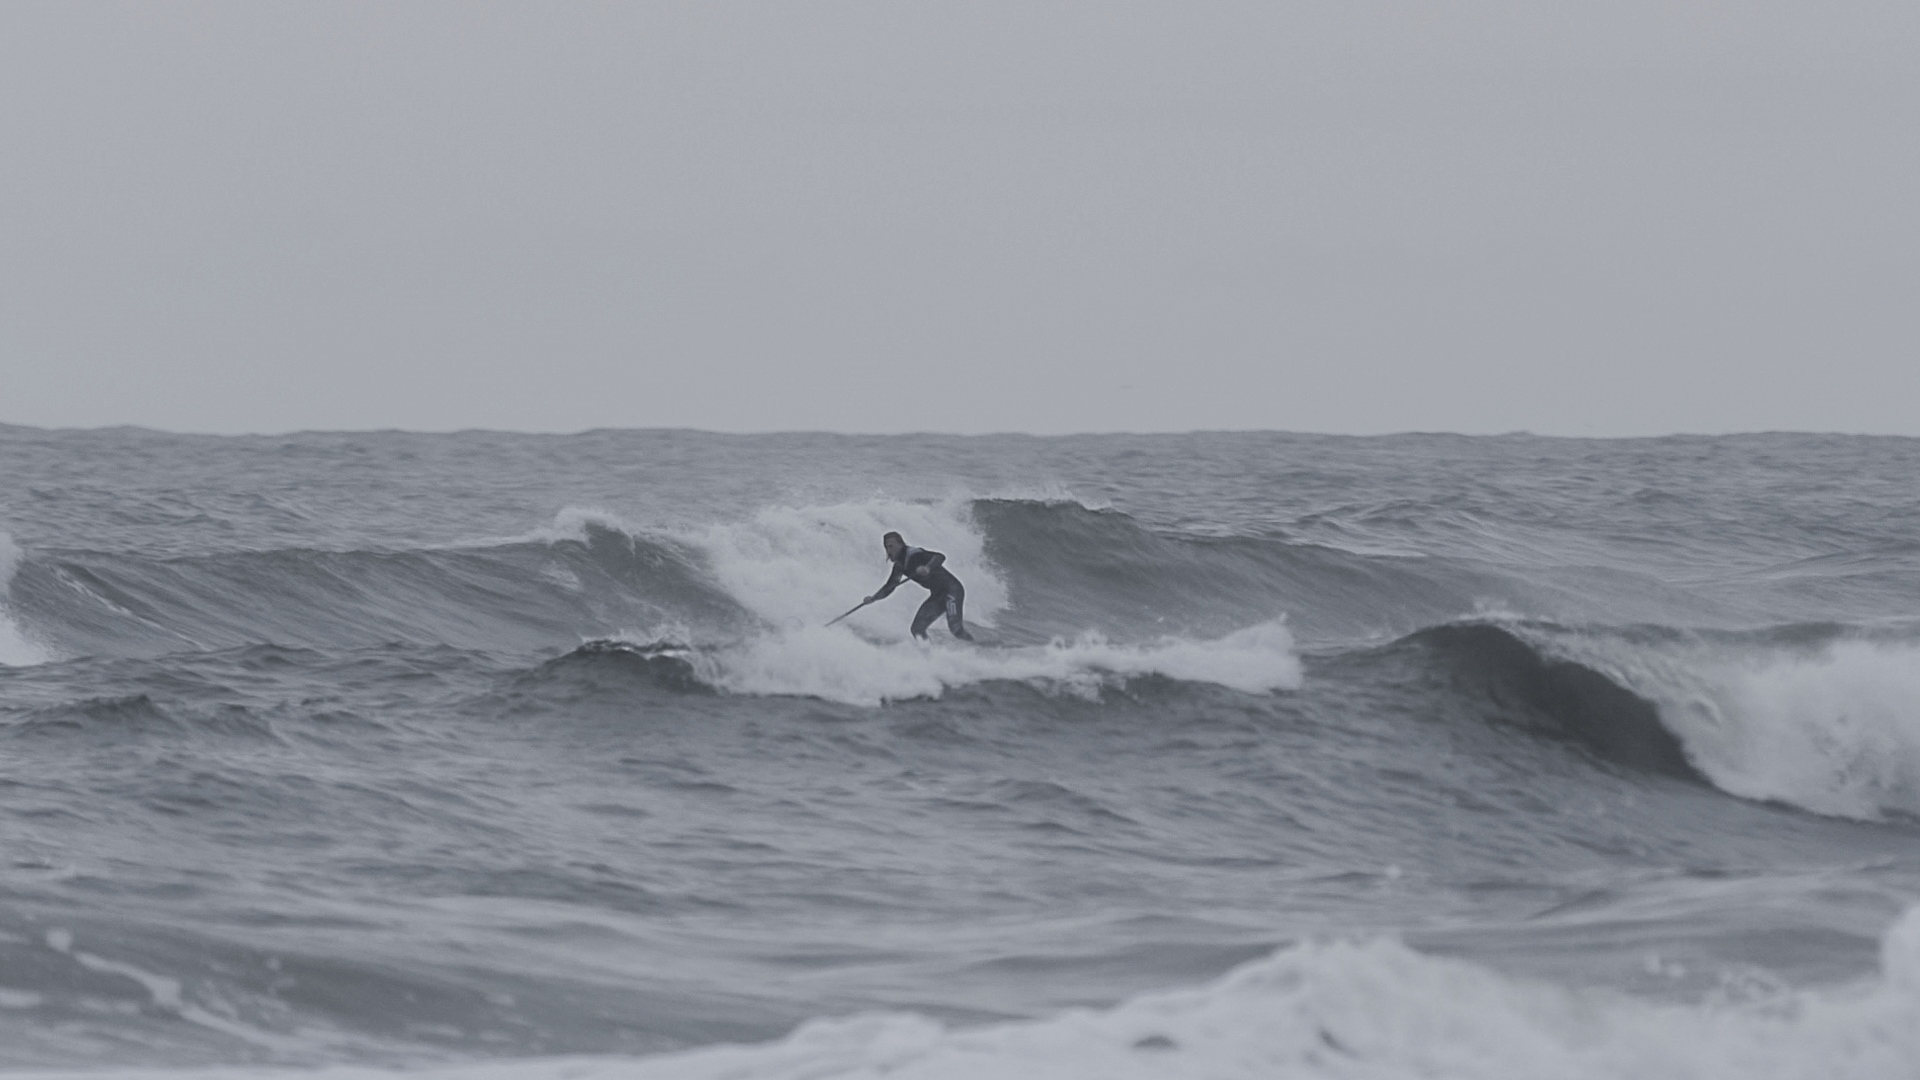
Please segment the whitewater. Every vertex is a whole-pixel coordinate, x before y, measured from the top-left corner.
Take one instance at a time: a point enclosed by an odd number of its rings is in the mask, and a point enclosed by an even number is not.
[[[1287,435],[866,437],[607,430],[574,435],[327,433],[237,438],[0,428],[0,1076],[865,1078],[870,1077],[1912,1077],[1920,1065],[1920,440],[1794,435],[1628,440]],[[918,588],[825,625],[885,581],[885,531],[948,555],[980,644],[908,637]]]

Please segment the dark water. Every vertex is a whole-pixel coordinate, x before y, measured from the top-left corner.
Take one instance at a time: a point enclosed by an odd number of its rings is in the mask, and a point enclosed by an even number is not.
[[[1625,441],[1276,435],[916,438],[602,432],[573,436],[337,434],[235,439],[0,428],[0,761],[0,1066],[457,1065],[472,1071],[601,1054],[624,1075],[722,1075],[708,1058],[654,1055],[745,1042],[732,1075],[848,1076],[883,1059],[917,1075],[1244,1075],[1422,1075],[1422,1054],[1480,1063],[1446,1075],[1505,1075],[1518,1046],[1553,1046],[1512,1075],[1643,1075],[1650,1060],[1688,1076],[1814,1075],[1848,1052],[1855,1076],[1910,1075],[1919,978],[1920,806],[1920,440],[1784,435]],[[906,641],[914,587],[830,630],[821,625],[882,583],[884,530],[949,554],[984,644]],[[874,1030],[828,1024],[775,1043],[808,1019],[875,1013]],[[1120,1055],[1060,1010],[1092,1005]],[[989,1065],[935,1067],[958,1046],[983,1047]],[[1572,1037],[1549,1007],[1597,1018]]]

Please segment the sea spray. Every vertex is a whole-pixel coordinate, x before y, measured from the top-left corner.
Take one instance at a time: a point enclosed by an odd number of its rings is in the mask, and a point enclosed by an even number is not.
[[[972,518],[969,501],[955,500],[932,504],[875,499],[824,506],[763,508],[744,520],[714,525],[682,534],[706,554],[715,577],[739,602],[774,627],[796,629],[819,625],[876,589],[887,579],[890,568],[879,539],[888,531],[902,532],[909,544],[944,552],[947,566],[965,585],[967,620],[990,627],[1009,599],[1006,585],[985,554],[985,538]],[[852,624],[889,637],[906,638],[913,605],[926,595],[922,589],[903,586],[890,607],[870,608],[849,620]]]

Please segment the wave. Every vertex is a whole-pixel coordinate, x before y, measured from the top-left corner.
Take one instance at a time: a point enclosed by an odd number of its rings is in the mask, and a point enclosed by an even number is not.
[[[22,558],[21,550],[8,532],[0,531],[0,666],[28,666],[44,662],[50,658],[46,650],[28,638],[12,618],[8,601],[12,581]]]
[[[1319,639],[1385,638],[1471,611],[1486,604],[1522,600],[1511,582],[1456,562],[1395,554],[1363,554],[1271,536],[1211,535],[1151,529],[1118,510],[1088,508],[1073,501],[975,500],[972,510],[987,538],[986,554],[1007,571],[1019,618],[1046,634],[1093,626],[1111,632],[1149,626],[1158,631],[1215,635],[1286,613],[1297,631]]]
[[[891,1077],[1044,1076],[1055,1078],[1431,1076],[1603,1078],[1730,1077],[1777,1080],[1845,1075],[1865,1080],[1910,1076],[1920,1042],[1911,1018],[1920,1006],[1920,917],[1917,910],[1896,923],[1883,938],[1881,979],[1846,992],[1796,995],[1746,1006],[1662,1005],[1595,991],[1571,990],[1509,978],[1469,964],[1426,956],[1391,939],[1307,943],[1248,964],[1203,988],[1143,995],[1107,1010],[1075,1010],[1050,1020],[954,1030],[920,1016],[893,1014],[811,1022],[772,1046],[705,1050],[572,1073],[583,1078],[620,1075],[650,1080],[737,1078],[887,1076]],[[549,1075],[549,1065],[532,1064],[487,1075],[528,1078]]]
[[[1440,655],[1449,679],[1478,698],[1492,715],[1515,717],[1575,739],[1601,757],[1652,772],[1706,781],[1735,796],[1784,803],[1818,813],[1864,820],[1920,815],[1920,641],[1911,628],[1799,624],[1747,632],[1563,626],[1533,620],[1448,624],[1412,634],[1393,648],[1421,648]]]
[[[1755,632],[1605,631],[1536,626],[1521,630],[1547,654],[1565,657],[1598,672],[1653,704],[1663,725],[1683,743],[1689,760],[1718,788],[1743,797],[1787,803],[1819,813],[1865,820],[1920,815],[1920,635],[1908,626],[1870,628],[1806,624]]]
[[[442,1066],[433,1073],[449,1080],[795,1080],[885,1076],[906,1080],[1009,1076],[1119,1080],[1188,1076],[1217,1078],[1450,1076],[1624,1080],[1667,1077],[1808,1080],[1842,1075],[1860,1080],[1907,1080],[1920,1052],[1920,908],[1899,919],[1882,938],[1880,976],[1859,986],[1690,1004],[1652,1002],[1594,989],[1571,989],[1503,975],[1466,962],[1421,954],[1390,938],[1306,942],[1246,964],[1204,987],[1143,994],[1106,1009],[1077,1009],[1043,1020],[954,1028],[917,1013],[890,1012],[809,1021],[776,1043],[722,1046],[646,1057],[570,1058]],[[306,1073],[284,1068],[219,1069],[221,1077],[283,1080]],[[182,1075],[158,1068],[91,1073],[128,1080]],[[367,1080],[400,1075],[396,1070],[350,1069]]]
[[[699,554],[665,537],[645,537],[585,521],[571,536],[449,548],[390,551],[290,549],[159,558],[80,551],[42,551],[21,562],[14,589],[15,610],[69,653],[98,655],[143,655],[182,650],[206,651],[255,644],[355,647],[396,641],[513,650],[559,647],[625,626],[674,627],[696,622],[720,631],[735,628],[749,616],[702,568]]]
[[[1295,636],[1310,643],[1388,638],[1441,654],[1450,676],[1489,706],[1577,740],[1608,760],[1826,814],[1868,819],[1920,814],[1920,634],[1812,624],[1749,632],[1609,628],[1504,618],[1455,622],[1462,613],[1515,599],[1518,587],[1446,560],[1364,555],[1264,536],[1204,536],[1148,527],[1126,515],[1069,501],[959,498],[931,503],[878,498],[820,506],[767,508],[728,522],[638,525],[601,511],[571,508],[531,534],[442,547],[390,551],[289,549],[163,557],[67,550],[22,551],[0,533],[0,662],[21,665],[60,655],[140,655],[261,645],[359,647],[401,642],[524,655],[562,653],[590,640],[684,643],[691,680],[720,693],[811,697],[863,705],[919,697],[996,679],[1050,684],[1078,692],[1145,673],[1257,692],[1300,685]],[[820,625],[881,583],[887,568],[876,538],[890,528],[946,553],[967,584],[969,616],[999,649],[918,648],[906,635],[914,590],[860,611],[829,632]]]
[[[1115,642],[1139,644],[1170,636],[1212,638],[1302,609],[1320,624],[1379,629],[1390,608],[1410,619],[1410,597],[1451,614],[1470,608],[1474,589],[1435,585],[1392,560],[1378,560],[1258,538],[1185,537],[1148,530],[1123,515],[1060,502],[955,499],[934,503],[875,499],[813,507],[774,506],[726,523],[636,525],[604,511],[570,508],[542,528],[520,536],[405,550],[278,549],[167,556],[60,549],[13,554],[14,613],[69,655],[131,655],[263,644],[352,647],[394,641],[519,650],[559,647],[620,634],[720,642],[750,631],[786,634],[821,624],[882,584],[888,568],[877,537],[898,529],[914,543],[943,550],[967,586],[968,618],[1015,644],[1036,645],[1092,630]],[[904,640],[912,604],[898,598],[857,612],[846,624],[872,639]],[[5,655],[38,656],[17,632]]]
[[[1114,644],[1095,632],[1038,646],[1000,648],[870,641],[840,628],[809,627],[749,638],[729,646],[692,648],[661,643],[592,642],[562,660],[611,655],[638,666],[649,681],[677,690],[700,688],[738,695],[812,697],[857,706],[877,706],[888,701],[939,697],[953,688],[996,681],[1022,682],[1091,698],[1105,686],[1144,676],[1209,683],[1250,694],[1299,687],[1303,674],[1285,623],[1274,620],[1209,641],[1172,637],[1137,645]]]
[[[1397,643],[1395,648],[1419,648],[1439,655],[1455,690],[1464,691],[1500,717],[1575,740],[1600,757],[1630,767],[1689,780],[1701,780],[1678,737],[1666,727],[1655,706],[1593,668],[1540,651],[1506,627],[1494,623],[1474,622],[1431,627]]]

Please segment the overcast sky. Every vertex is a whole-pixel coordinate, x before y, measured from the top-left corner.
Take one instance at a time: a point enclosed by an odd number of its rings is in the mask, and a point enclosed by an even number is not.
[[[981,432],[1270,428],[1354,433],[1411,430],[1611,435],[1777,429],[1920,433],[1920,3],[1837,0],[1130,2],[619,3],[355,2],[110,3],[0,2],[0,422],[224,432],[332,428],[576,430],[594,426]]]

